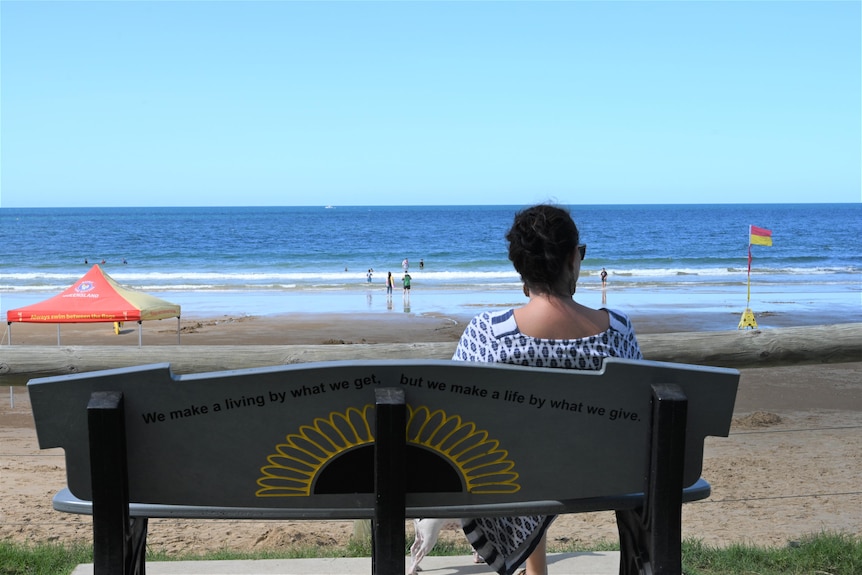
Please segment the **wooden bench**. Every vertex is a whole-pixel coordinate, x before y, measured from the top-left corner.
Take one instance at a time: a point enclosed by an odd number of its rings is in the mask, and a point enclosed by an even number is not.
[[[681,504],[710,496],[710,486],[701,476],[704,437],[728,435],[738,382],[738,371],[658,362],[607,359],[601,371],[578,371],[430,360],[332,362],[177,376],[164,364],[31,380],[28,385],[40,448],[64,448],[68,486],[53,498],[56,511],[93,514],[95,575],[144,573],[148,518],[253,519],[373,519],[373,572],[377,574],[405,573],[405,517],[461,517],[615,511],[620,531],[621,573],[681,573]]]

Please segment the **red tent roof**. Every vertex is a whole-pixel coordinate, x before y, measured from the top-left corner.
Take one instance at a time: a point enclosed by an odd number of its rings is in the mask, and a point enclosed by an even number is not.
[[[60,323],[119,322],[162,319],[180,316],[180,306],[150,295],[121,286],[101,269],[99,265],[94,265],[81,279],[60,294],[38,303],[20,308],[7,311],[7,322]]]

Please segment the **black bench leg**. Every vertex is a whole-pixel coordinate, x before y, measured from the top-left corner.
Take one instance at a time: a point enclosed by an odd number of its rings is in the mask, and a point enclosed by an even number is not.
[[[674,385],[653,385],[652,437],[644,507],[636,510],[616,512],[621,550],[620,575],[678,575],[682,573],[681,548],[681,519],[687,409],[687,400],[681,389]]]
[[[406,455],[406,408],[404,391],[399,389],[383,388],[375,390],[376,416],[375,445],[375,510],[372,545],[372,572],[376,575],[404,575],[406,570],[405,549],[406,545],[405,530],[406,496],[404,463]]]
[[[130,575],[145,575],[146,571],[146,544],[148,529],[148,518],[144,517],[138,517],[136,518],[131,518],[131,525],[128,542],[130,555],[128,562]]]
[[[94,575],[145,575],[145,561],[147,526],[147,518],[129,519],[129,495],[123,398],[120,392],[93,392],[88,405],[88,424],[93,508],[94,558]]]

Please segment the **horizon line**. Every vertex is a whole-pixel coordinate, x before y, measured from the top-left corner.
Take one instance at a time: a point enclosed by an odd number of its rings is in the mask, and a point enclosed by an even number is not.
[[[112,208],[125,209],[158,208],[317,208],[326,209],[349,208],[422,208],[449,207],[520,207],[541,204],[588,207],[639,206],[686,206],[747,205],[862,205],[862,200],[857,201],[840,201],[824,202],[820,201],[802,202],[778,202],[772,201],[750,202],[649,202],[627,203],[571,203],[550,201],[515,204],[506,203],[500,204],[485,203],[477,204],[466,203],[444,204],[307,204],[190,204],[136,205],[100,204],[86,205],[32,205],[0,206],[0,210],[9,209],[104,209]]]

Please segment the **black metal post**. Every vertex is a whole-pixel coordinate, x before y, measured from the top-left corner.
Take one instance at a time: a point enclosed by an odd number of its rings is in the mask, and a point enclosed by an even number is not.
[[[653,534],[650,554],[655,575],[682,573],[681,558],[681,516],[687,416],[687,398],[677,385],[653,385],[653,424],[649,490],[646,495],[650,529]]]
[[[129,527],[128,486],[123,395],[119,392],[93,392],[88,405],[88,421],[93,513],[94,553],[94,575],[114,575],[127,573],[128,550],[127,546]]]
[[[652,386],[652,414],[649,444],[648,468],[645,472],[644,503],[640,509],[616,511],[621,553],[620,575],[681,575],[681,518],[687,413],[687,398],[677,385],[661,384]]]
[[[404,575],[406,570],[405,557],[405,532],[406,494],[404,464],[406,453],[406,403],[404,390],[392,388],[375,389],[376,419],[375,442],[375,511],[373,531],[373,549],[372,568],[374,575]]]

